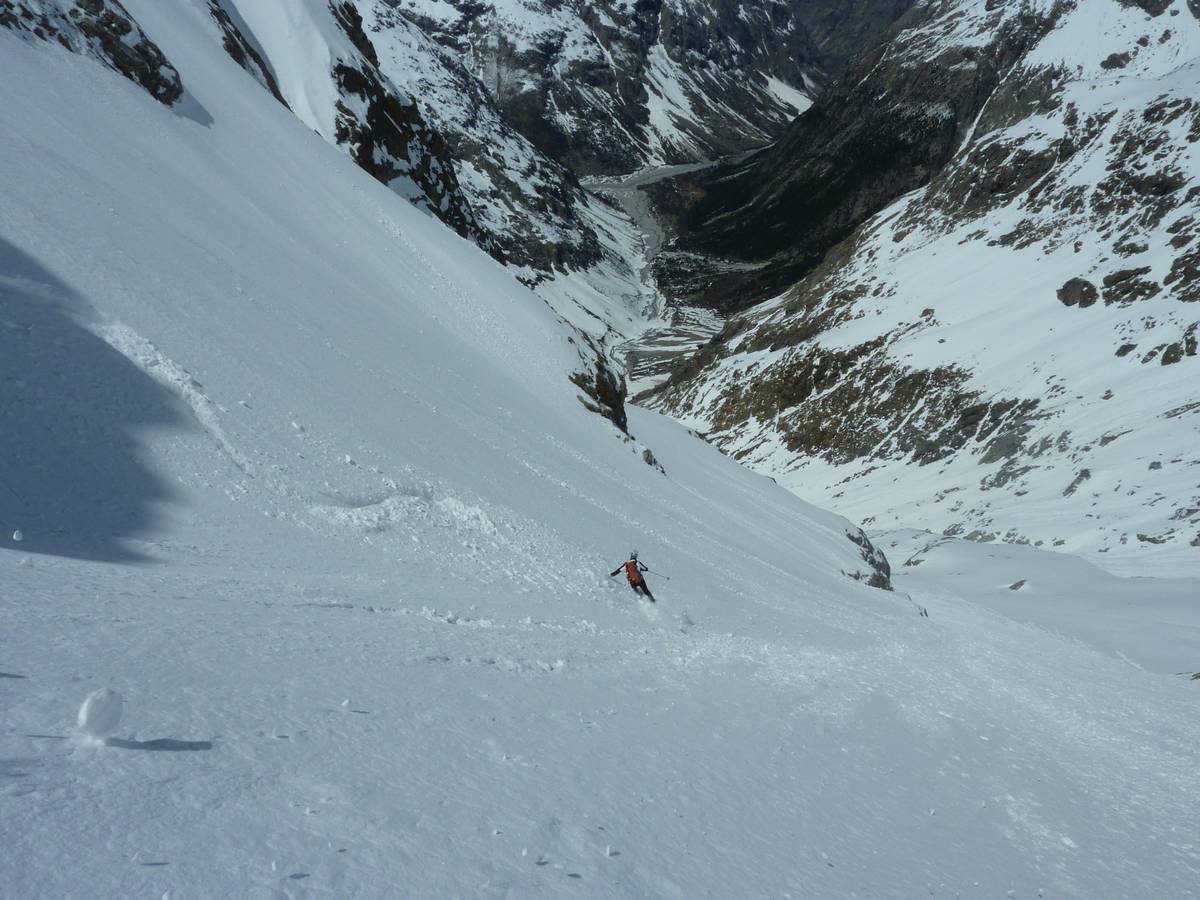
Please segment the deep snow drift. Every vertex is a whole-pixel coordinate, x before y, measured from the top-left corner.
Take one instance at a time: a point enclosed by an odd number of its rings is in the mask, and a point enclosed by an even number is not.
[[[633,409],[630,441],[581,406],[566,374],[578,357],[559,318],[496,263],[365,175],[262,91],[239,90],[248,75],[223,55],[200,5],[143,0],[125,4],[180,70],[188,102],[171,110],[91,61],[0,33],[0,389],[1,527],[0,748],[0,884],[14,897],[748,896],[1194,896],[1199,865],[1194,684],[945,595],[886,593],[847,577],[870,574],[844,522],[732,463],[672,421]],[[658,606],[641,603],[607,574],[634,545],[651,568]]]

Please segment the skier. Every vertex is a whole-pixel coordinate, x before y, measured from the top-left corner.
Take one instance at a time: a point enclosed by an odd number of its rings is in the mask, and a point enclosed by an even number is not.
[[[609,576],[614,577],[624,569],[630,586],[636,593],[640,593],[649,598],[650,602],[656,602],[646,583],[642,573],[648,571],[647,567],[638,561],[638,555],[636,550],[631,552],[629,560],[616,568]]]

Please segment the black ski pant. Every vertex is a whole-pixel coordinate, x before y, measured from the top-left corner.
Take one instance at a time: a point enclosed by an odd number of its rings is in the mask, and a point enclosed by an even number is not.
[[[644,580],[636,583],[631,583],[631,587],[635,593],[640,593],[649,598],[652,602],[656,602],[653,596]]]

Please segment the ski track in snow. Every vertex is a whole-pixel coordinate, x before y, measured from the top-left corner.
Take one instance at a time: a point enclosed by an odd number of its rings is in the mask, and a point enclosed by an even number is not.
[[[204,393],[202,385],[185,369],[166,356],[150,342],[122,323],[113,322],[94,327],[95,334],[126,357],[154,380],[173,393],[190,408],[196,420],[237,468],[250,477],[254,476],[254,466],[232,443],[220,423],[221,408]]]

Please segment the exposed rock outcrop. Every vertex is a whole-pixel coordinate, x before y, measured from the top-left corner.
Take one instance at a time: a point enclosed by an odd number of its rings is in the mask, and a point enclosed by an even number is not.
[[[379,69],[379,57],[363,29],[362,19],[353,3],[344,0],[330,4],[336,20],[358,52],[333,60],[333,75],[341,98],[336,102],[335,141],[344,146],[358,165],[380,182],[394,187],[427,209],[461,235],[472,239],[490,251],[491,238],[478,227],[470,204],[459,185],[452,159],[440,134],[427,125],[415,100],[386,81]]]
[[[861,529],[847,530],[847,538],[853,543],[859,547],[861,559],[869,566],[870,574],[866,576],[860,573],[850,573],[857,580],[865,580],[869,586],[891,591],[893,587],[891,580],[891,567],[884,554],[877,548],[873,544]]]
[[[504,120],[501,111],[480,80],[469,71],[460,53],[432,40],[391,4],[372,1],[357,4],[364,14],[364,29],[378,53],[380,71],[396,86],[416,98],[424,117],[443,137],[480,228],[486,232],[497,256],[526,271],[522,279],[533,284],[557,271],[587,269],[605,258],[598,220],[591,207],[594,202],[570,171],[544,154]]]
[[[593,348],[594,369],[590,372],[578,372],[570,378],[582,392],[581,401],[588,409],[599,414],[613,422],[622,432],[628,433],[627,414],[624,405],[626,394],[626,389],[623,378],[609,368],[609,364],[604,354]]]
[[[179,74],[158,47],[142,30],[118,0],[0,0],[0,25],[36,39],[57,42],[70,51],[94,58],[139,85],[158,101],[170,107],[183,95],[183,87]]]
[[[226,0],[209,0],[209,10],[222,33],[222,43],[226,51],[235,62],[244,69],[282,104],[288,106],[279,89],[277,81],[272,70],[263,57],[260,50],[248,37],[235,7],[226,4]]]

